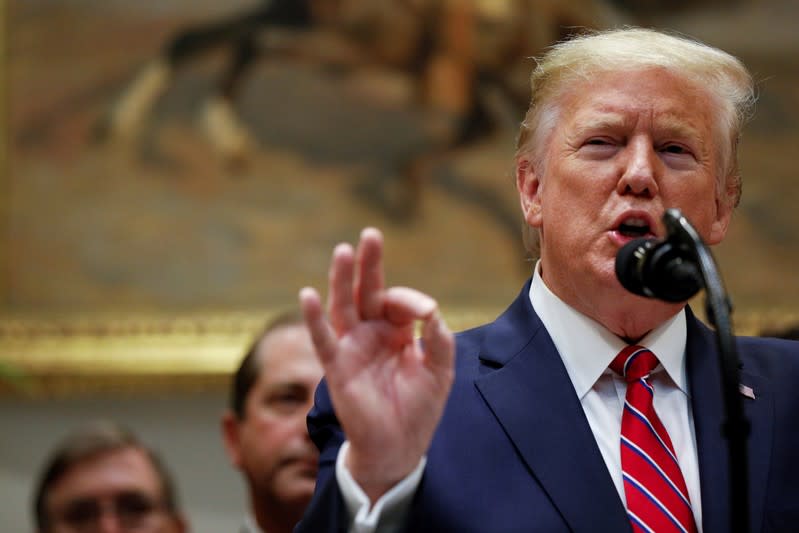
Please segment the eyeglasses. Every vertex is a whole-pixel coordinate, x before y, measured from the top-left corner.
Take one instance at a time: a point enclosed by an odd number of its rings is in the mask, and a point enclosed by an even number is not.
[[[99,530],[101,519],[106,513],[111,513],[116,517],[118,525],[125,531],[139,531],[150,525],[158,513],[164,509],[164,504],[151,498],[145,494],[136,491],[119,493],[110,499],[98,499],[94,498],[78,499],[68,503],[57,516],[56,520],[77,533],[90,533]]]

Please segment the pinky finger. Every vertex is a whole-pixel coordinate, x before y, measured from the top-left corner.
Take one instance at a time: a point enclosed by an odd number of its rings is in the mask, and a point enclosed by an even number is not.
[[[455,347],[454,337],[452,333],[448,328],[437,310],[429,317],[424,322],[422,330],[422,338],[428,366],[437,369],[437,373],[443,377],[446,376],[451,380],[453,371],[453,367]]]

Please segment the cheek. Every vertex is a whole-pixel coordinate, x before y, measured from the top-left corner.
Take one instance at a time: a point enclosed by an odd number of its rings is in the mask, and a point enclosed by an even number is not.
[[[279,440],[281,435],[285,432],[281,426],[280,419],[273,416],[264,411],[260,411],[251,415],[246,426],[246,433],[248,442],[252,446],[256,446],[260,443],[266,444]]]
[[[715,220],[716,210],[716,188],[714,182],[713,186],[695,187],[680,187],[676,194],[669,196],[664,202],[664,207],[674,207],[679,208],[687,219],[697,230],[701,234],[703,238],[707,238],[712,225]]]
[[[260,435],[262,439],[274,442],[283,442],[291,439],[298,435],[302,435],[307,431],[305,423],[306,418],[305,413],[278,413],[268,410],[263,410],[255,420],[254,429],[253,433]]]
[[[243,454],[251,463],[263,465],[275,463],[281,455],[282,450],[290,439],[290,434],[285,426],[277,423],[266,423],[262,421],[257,424],[251,424],[247,429],[246,434],[242,442]]]
[[[580,184],[562,183],[550,188],[543,204],[543,214],[545,221],[545,226],[557,226],[557,231],[567,233],[583,231],[586,226],[590,226],[595,221],[608,197],[594,185],[586,182]]]

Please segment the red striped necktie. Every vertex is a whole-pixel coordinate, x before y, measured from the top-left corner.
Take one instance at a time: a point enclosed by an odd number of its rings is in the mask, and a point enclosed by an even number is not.
[[[628,384],[622,419],[621,438],[621,462],[627,510],[634,532],[678,532],[693,533],[697,532],[685,482],[677,460],[671,440],[654,409],[653,402],[654,389],[649,380],[650,373],[659,363],[653,352],[640,346],[628,346],[619,353],[609,367],[624,377]]]

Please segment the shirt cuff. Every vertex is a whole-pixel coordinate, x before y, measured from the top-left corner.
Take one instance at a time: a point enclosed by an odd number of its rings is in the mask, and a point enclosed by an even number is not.
[[[368,497],[354,479],[346,465],[346,459],[349,448],[349,441],[345,441],[338,452],[336,464],[336,479],[347,509],[350,520],[349,533],[386,533],[399,531],[403,524],[414,494],[421,480],[426,462],[426,456],[422,457],[416,468],[387,492],[372,506]]]

